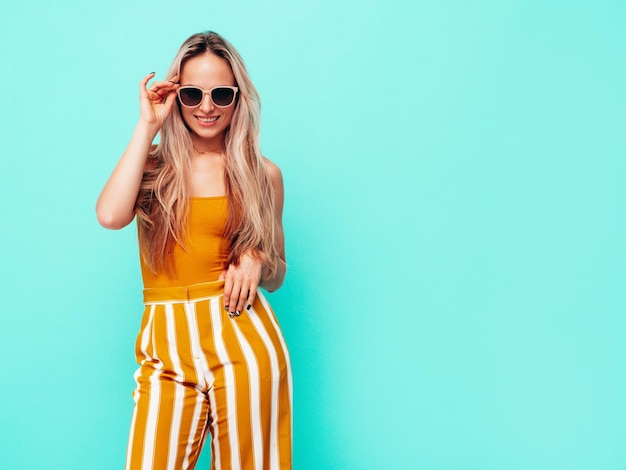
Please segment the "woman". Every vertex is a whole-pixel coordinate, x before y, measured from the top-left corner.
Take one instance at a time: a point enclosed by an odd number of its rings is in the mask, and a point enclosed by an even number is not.
[[[291,469],[291,379],[288,353],[273,312],[257,286],[272,291],[280,287],[286,272],[282,223],[283,186],[280,168],[259,154],[259,99],[240,56],[231,44],[213,32],[195,34],[185,41],[175,58],[164,81],[148,83],[155,73],[147,75],[140,83],[140,118],[129,144],[100,195],[96,209],[99,222],[106,228],[119,229],[137,219],[144,293],[145,310],[136,346],[137,362],[135,399],[126,469],[193,469],[208,431],[211,435],[212,469]],[[159,131],[161,141],[155,146],[151,144]]]

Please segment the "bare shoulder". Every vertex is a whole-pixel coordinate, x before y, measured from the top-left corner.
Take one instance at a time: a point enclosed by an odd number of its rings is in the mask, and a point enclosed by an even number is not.
[[[269,176],[274,186],[278,185],[282,186],[282,173],[280,169],[276,164],[266,157],[263,157],[266,168]]]

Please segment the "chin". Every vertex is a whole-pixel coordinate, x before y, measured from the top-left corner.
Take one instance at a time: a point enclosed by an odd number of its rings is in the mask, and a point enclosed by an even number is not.
[[[199,138],[209,140],[222,139],[223,141],[225,134],[225,129],[213,129],[209,130],[205,129],[192,129],[193,133]]]

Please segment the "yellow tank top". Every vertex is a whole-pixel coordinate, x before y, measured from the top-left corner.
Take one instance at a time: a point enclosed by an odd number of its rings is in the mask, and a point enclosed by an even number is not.
[[[180,286],[184,286],[217,280],[224,268],[224,264],[227,260],[230,244],[222,235],[227,221],[227,199],[225,195],[215,197],[191,197],[188,233],[185,249],[176,243],[173,254],[175,273],[171,278],[165,273],[154,274],[142,259],[141,266],[144,288],[154,288]]]

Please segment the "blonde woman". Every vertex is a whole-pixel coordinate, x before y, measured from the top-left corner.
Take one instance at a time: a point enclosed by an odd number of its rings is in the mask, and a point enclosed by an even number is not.
[[[96,210],[99,222],[106,228],[120,229],[136,218],[140,248],[145,310],[135,348],[138,367],[126,469],[193,469],[205,439],[210,434],[213,469],[291,469],[291,375],[287,348],[274,314],[258,287],[273,291],[282,285],[286,270],[282,222],[283,186],[280,168],[261,155],[259,145],[260,101],[239,54],[230,43],[214,32],[195,34],[183,43],[164,80],[149,83],[155,73],[148,74],[140,83],[140,118],[129,143],[98,199]],[[160,131],[159,144],[151,144]]]

